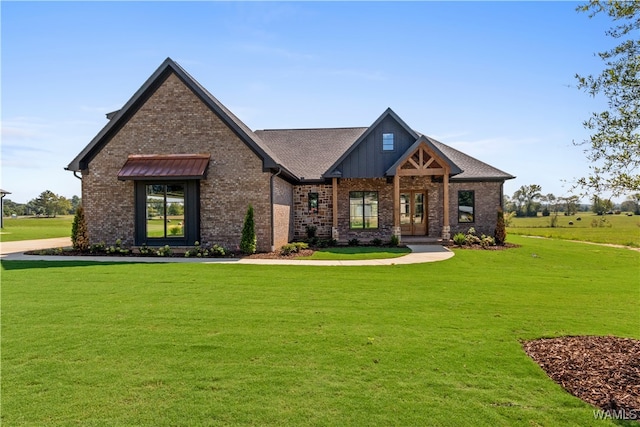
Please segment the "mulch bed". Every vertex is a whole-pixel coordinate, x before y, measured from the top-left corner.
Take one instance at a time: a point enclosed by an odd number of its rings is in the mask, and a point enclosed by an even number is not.
[[[498,245],[483,247],[478,244],[470,245],[466,245],[459,246],[454,244],[450,247],[458,249],[483,250],[488,250],[497,251],[511,249],[521,247],[519,245],[506,242],[502,245]]]
[[[535,340],[522,343],[524,350],[552,379],[573,395],[603,410],[621,411],[640,413],[640,340],[608,336],[604,337],[594,336],[577,336]]]

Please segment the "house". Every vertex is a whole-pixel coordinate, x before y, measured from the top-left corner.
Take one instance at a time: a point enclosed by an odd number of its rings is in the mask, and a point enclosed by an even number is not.
[[[318,237],[332,237],[344,242],[357,237],[362,243],[377,238],[387,242],[391,237],[423,236],[448,240],[453,233],[474,227],[479,232],[492,235],[495,229],[497,210],[501,207],[503,182],[514,177],[412,129],[392,109],[387,109],[369,127],[310,129],[251,130],[174,61],[168,57],[121,109],[107,115],[108,123],[66,168],[82,180],[82,198],[91,243],[112,243],[118,238],[128,245],[193,245],[195,241],[214,243],[233,249],[238,248],[245,213],[249,204],[254,207],[258,249],[266,252],[293,240],[305,237],[307,226],[316,227]]]

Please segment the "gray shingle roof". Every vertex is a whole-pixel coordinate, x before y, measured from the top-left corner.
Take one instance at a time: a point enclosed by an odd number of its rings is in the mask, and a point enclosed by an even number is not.
[[[435,146],[462,170],[462,173],[456,175],[451,178],[452,181],[459,180],[502,180],[513,179],[515,177],[490,165],[429,137],[427,137]]]
[[[167,58],[125,105],[122,109],[108,114],[110,120],[98,134],[72,161],[66,169],[76,171],[86,168],[89,162],[109,140],[112,133],[117,131],[121,122],[125,122],[140,103],[144,101],[144,95],[155,88],[156,82],[161,82],[168,72],[173,72],[188,86],[215,112],[225,121],[254,152],[263,159],[264,168],[282,168],[284,174],[290,178],[304,181],[323,180],[323,175],[343,157],[355,149],[366,133],[373,130],[384,117],[390,115],[408,131],[410,135],[425,138],[452,163],[452,171],[457,172],[456,165],[462,172],[454,176],[451,180],[501,180],[515,178],[508,174],[442,143],[412,130],[390,108],[370,127],[307,129],[259,130],[254,132],[175,62]]]
[[[268,146],[290,171],[300,179],[309,180],[322,180],[322,176],[337,160],[368,128],[364,127],[357,127],[353,128],[298,129],[268,130],[258,130],[254,133]]]
[[[254,132],[275,154],[292,173],[298,177],[307,180],[321,180],[323,174],[370,128],[364,127],[349,128],[291,129],[258,130]],[[425,135],[417,134],[423,136],[448,159],[455,164],[452,165],[454,172],[458,167],[462,172],[452,177],[451,180],[503,180],[515,178],[513,176]]]

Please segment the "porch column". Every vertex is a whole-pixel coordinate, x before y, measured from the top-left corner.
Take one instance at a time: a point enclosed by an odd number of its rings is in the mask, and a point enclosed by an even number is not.
[[[338,178],[333,177],[332,180],[332,196],[333,208],[332,239],[339,240],[338,223]]]
[[[448,168],[445,168],[445,172],[443,176],[443,213],[444,217],[443,220],[443,224],[442,237],[443,243],[447,243],[450,239],[450,234],[449,211],[449,172]]]
[[[393,235],[397,236],[399,242],[401,238],[400,215],[400,176],[397,169],[393,179],[394,190],[393,195]]]

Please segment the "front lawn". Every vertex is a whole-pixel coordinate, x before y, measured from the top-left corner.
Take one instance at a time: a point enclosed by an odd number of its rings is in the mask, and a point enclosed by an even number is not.
[[[0,233],[0,241],[4,242],[65,237],[70,237],[73,220],[73,215],[66,215],[53,218],[37,217],[3,218],[3,227]]]
[[[316,250],[311,256],[299,257],[297,259],[326,260],[365,260],[372,259],[395,258],[408,254],[412,251],[405,247],[381,247],[369,246],[365,247],[361,246],[348,246],[346,247],[334,247]]]
[[[640,216],[614,215],[599,216],[591,213],[579,213],[572,216],[558,216],[558,222],[556,227],[550,227],[550,217],[513,218],[511,226],[507,228],[508,234],[521,235],[528,235],[569,240],[589,241],[599,243],[614,244],[635,247],[640,247]]]
[[[610,335],[639,338],[638,251],[509,236],[520,248],[501,251],[456,250],[456,256],[446,261],[426,264],[367,267],[321,267],[197,264],[147,264],[17,261],[2,262],[1,338],[2,342],[1,425],[93,426],[248,425],[478,425],[483,426],[542,425],[616,425],[609,421],[594,420],[593,408],[562,390],[523,351],[519,340],[569,335]]]

